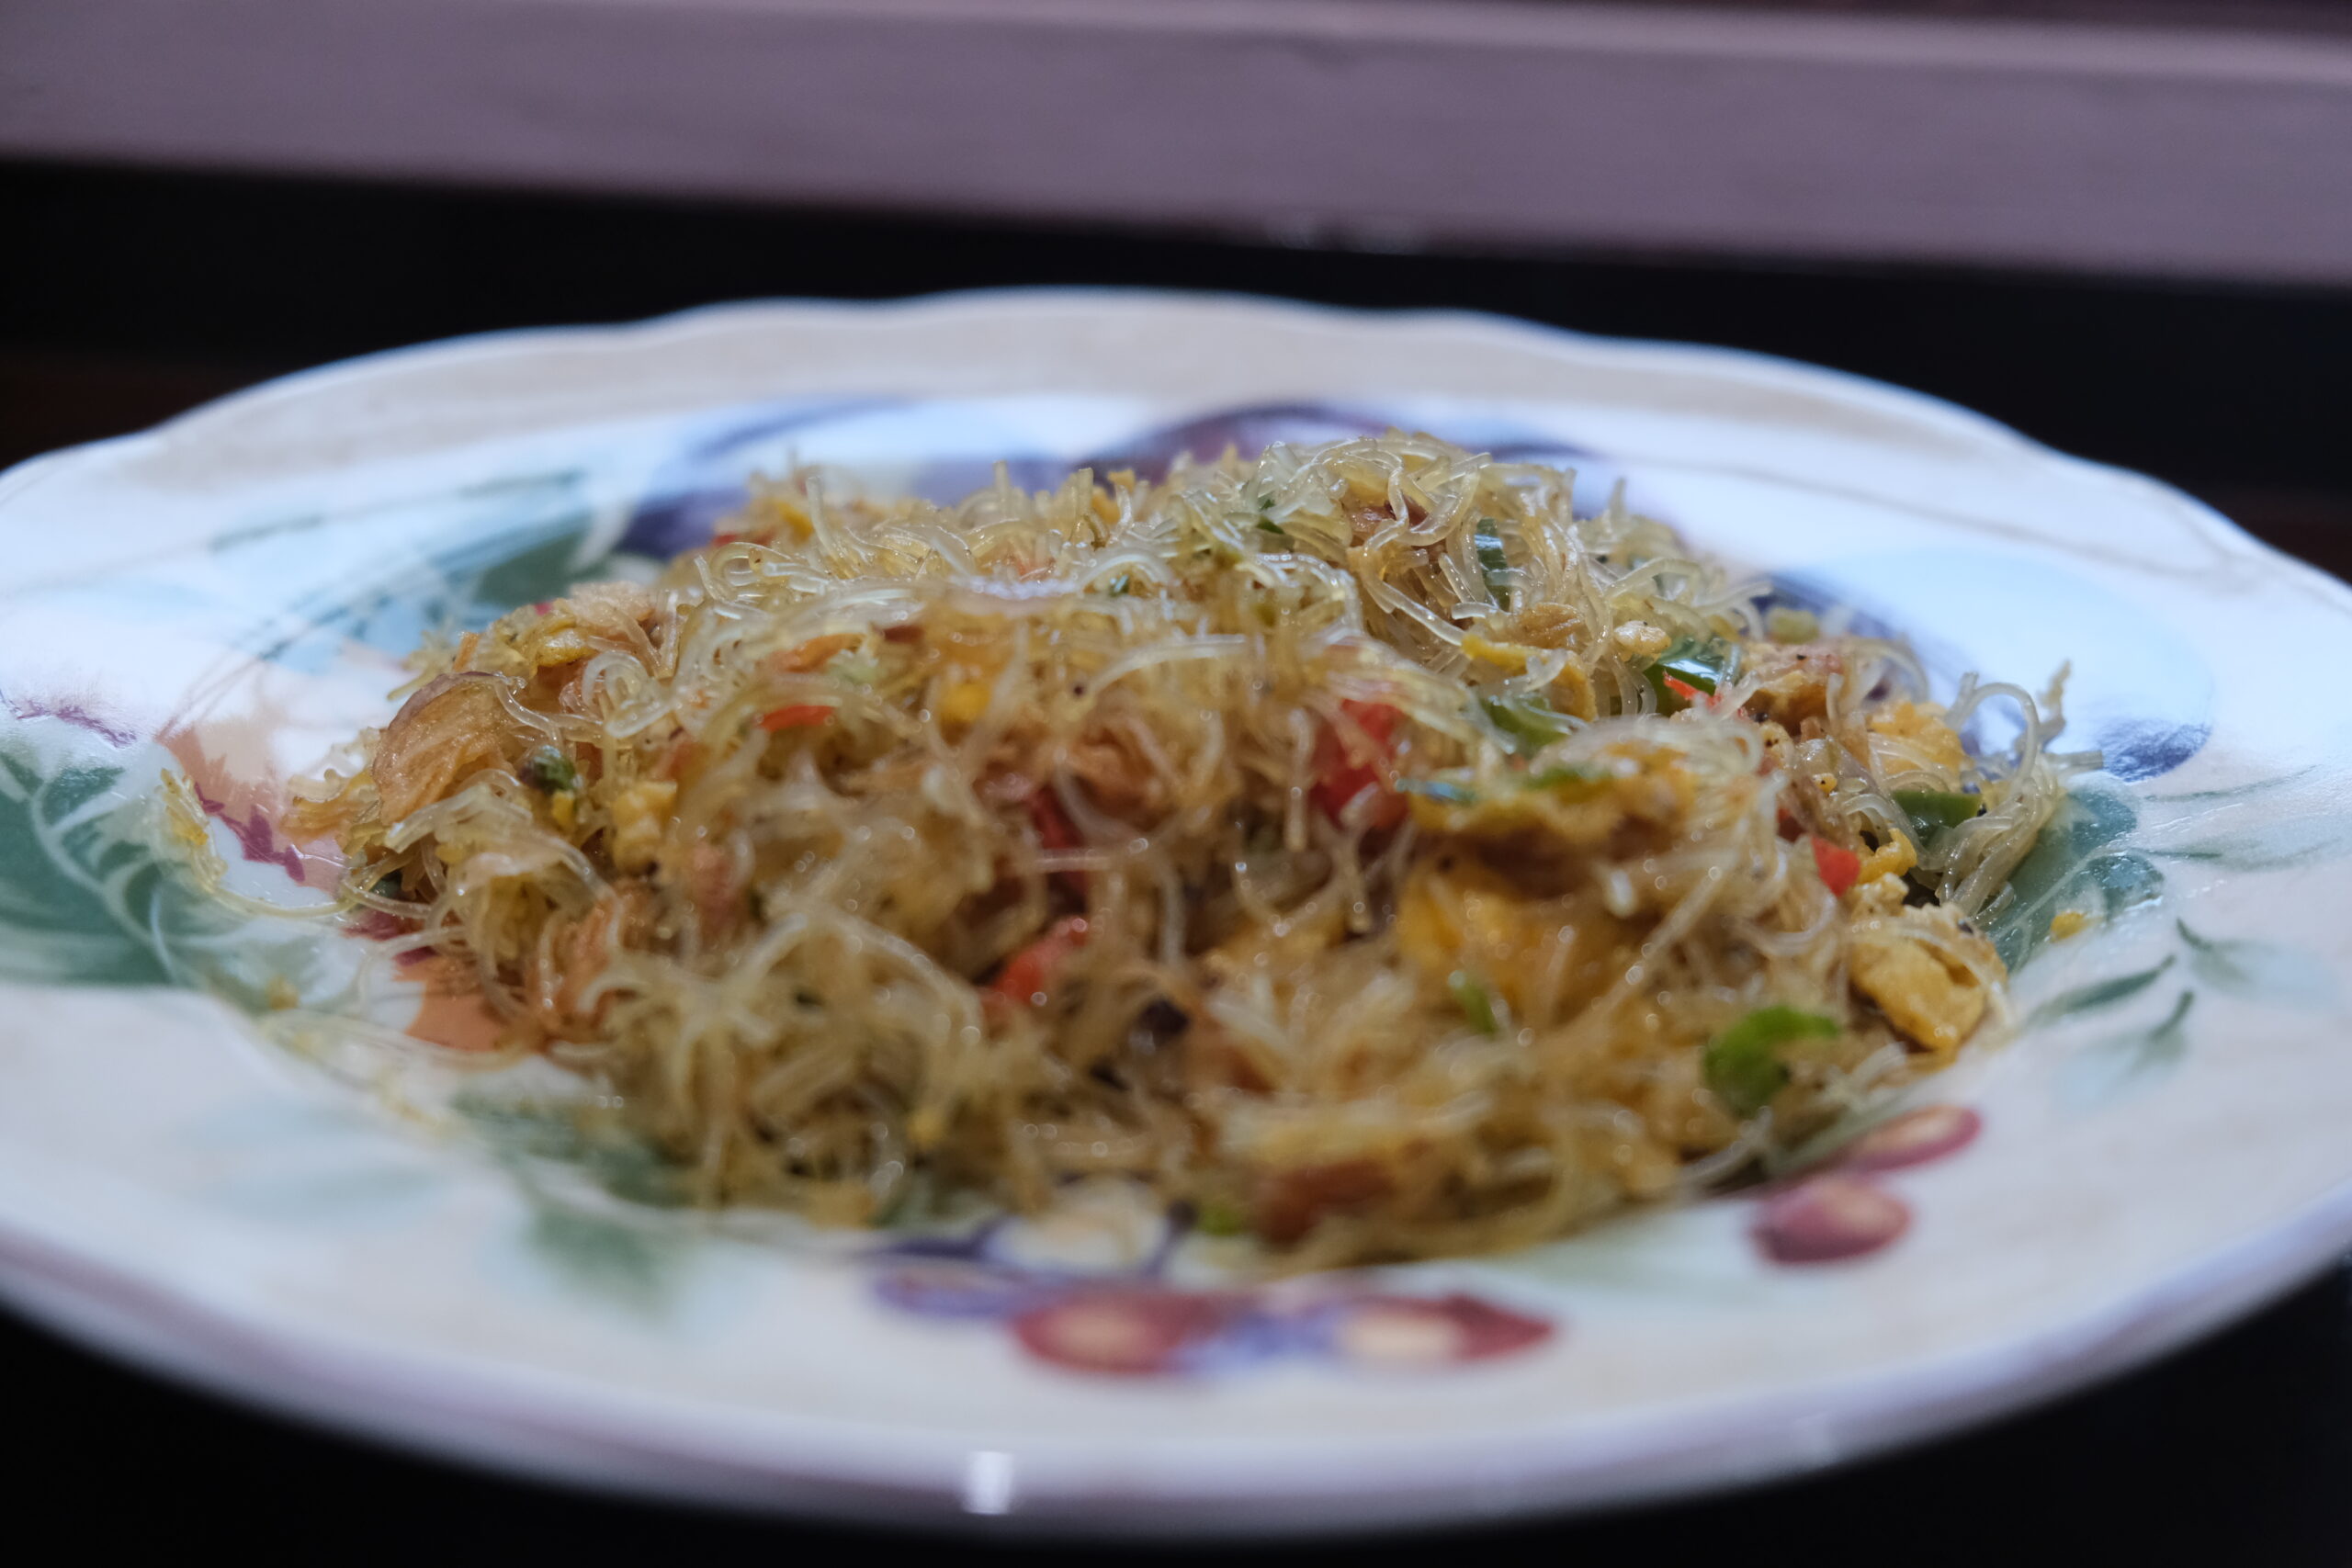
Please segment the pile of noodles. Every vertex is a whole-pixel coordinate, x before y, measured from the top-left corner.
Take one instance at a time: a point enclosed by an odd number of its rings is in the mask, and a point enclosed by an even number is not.
[[[874,1222],[969,1195],[1035,1210],[1074,1178],[1118,1175],[1311,1263],[1484,1249],[1555,1235],[1611,1208],[1720,1178],[1951,1057],[1958,1038],[1911,1038],[1855,979],[1857,943],[1910,944],[1983,1009],[1967,1035],[2001,1027],[2001,965],[1966,920],[1996,899],[2084,760],[2049,754],[2055,699],[1971,682],[1948,714],[1907,726],[1883,717],[1924,685],[1906,653],[1777,611],[1618,502],[1577,517],[1569,475],[1395,434],[1176,468],[1163,484],[1080,471],[1045,493],[998,483],[953,506],[855,499],[807,471],[773,485],[651,589],[600,585],[434,652],[400,719],[362,738],[367,765],[311,789],[302,816],[343,840],[350,900],[472,976],[509,1042],[587,1077],[677,1164],[699,1201],[783,1205],[828,1222]],[[1806,1022],[1764,1054],[1757,1093],[1733,1090],[1722,1055],[1757,1018]],[[1997,756],[1962,752],[1952,736],[1993,701],[2016,710],[2018,734]],[[1935,829],[1897,797],[1922,789],[1978,814]]]

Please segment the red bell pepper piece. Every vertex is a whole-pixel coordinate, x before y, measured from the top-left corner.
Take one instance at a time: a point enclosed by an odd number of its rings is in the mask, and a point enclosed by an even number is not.
[[[830,721],[836,710],[830,705],[812,704],[788,705],[773,710],[759,720],[759,728],[770,732],[816,726]]]
[[[1041,846],[1048,851],[1078,848],[1085,842],[1050,784],[1038,784],[1028,796],[1026,804]],[[1089,886],[1085,871],[1068,870],[1055,874],[1055,881],[1082,900]]]
[[[1377,762],[1388,755],[1391,739],[1402,715],[1388,705],[1348,700],[1341,703],[1342,710],[1373,743],[1378,756],[1354,760],[1336,727],[1327,727],[1318,741],[1310,799],[1333,820],[1338,822],[1344,808],[1367,787],[1378,789],[1379,796],[1370,817],[1371,827],[1391,828],[1404,818],[1408,806],[1402,795],[1387,786]]]
[[[1841,896],[1856,883],[1861,865],[1861,857],[1853,850],[1832,843],[1815,835],[1811,841],[1815,860],[1821,880],[1833,895]]]
[[[1075,848],[1083,840],[1051,786],[1042,784],[1028,795],[1027,805],[1042,847],[1051,850]]]
[[[1051,990],[1059,973],[1086,941],[1090,931],[1085,918],[1072,916],[1056,922],[1045,934],[1016,953],[1006,963],[989,989],[1013,1003],[1028,1007],[1043,1001]]]

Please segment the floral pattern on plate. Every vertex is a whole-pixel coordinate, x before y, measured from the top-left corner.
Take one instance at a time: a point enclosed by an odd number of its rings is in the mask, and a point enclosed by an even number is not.
[[[922,1318],[1001,1323],[1028,1355],[1071,1371],[1127,1376],[1227,1373],[1283,1359],[1319,1359],[1358,1369],[1436,1370],[1510,1356],[1544,1345],[1556,1336],[1554,1322],[1461,1291],[1424,1293],[1383,1288],[1378,1281],[1350,1275],[1253,1287],[1181,1286],[1166,1278],[1171,1255],[1186,1235],[1188,1215],[1165,1219],[1163,1234],[1138,1265],[1124,1271],[1044,1267],[1007,1256],[1001,1241],[1008,1222],[985,1222],[965,1235],[901,1242],[875,1253],[876,1299]]]

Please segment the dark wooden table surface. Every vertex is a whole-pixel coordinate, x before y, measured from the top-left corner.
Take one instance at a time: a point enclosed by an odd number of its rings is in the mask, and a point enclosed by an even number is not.
[[[1333,253],[1069,231],[1023,231],[808,213],[156,175],[0,164],[0,461],[144,425],[264,377],[335,357],[452,333],[528,324],[628,319],[724,299],[795,295],[883,297],[970,286],[1078,282],[1250,290],[1355,305],[1476,307],[1607,333],[1718,342],[1818,361],[1956,399],[2065,449],[2144,469],[2203,495],[2259,535],[2339,574],[2352,572],[2352,295],[2042,277],[1679,264],[1652,259]],[[2352,1563],[2352,1270],[2340,1266],[2254,1318],[2155,1366],[2037,1412],[1877,1461],[1750,1493],[1495,1532],[1242,1550],[1219,1557],[1392,1561],[1433,1551],[1553,1563]],[[0,1389],[19,1448],[6,1486],[20,1518],[60,1517],[77,1549],[343,1554],[360,1541],[389,1556],[695,1562],[886,1551],[888,1537],[666,1508],[522,1484],[324,1436],[159,1384],[0,1316]],[[1065,1555],[1070,1548],[935,1545],[926,1551]],[[2329,672],[2305,671],[2322,700],[2336,700]]]

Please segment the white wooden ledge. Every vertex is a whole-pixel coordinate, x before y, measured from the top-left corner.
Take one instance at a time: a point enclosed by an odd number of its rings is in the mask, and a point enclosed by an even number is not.
[[[2352,37],[1467,0],[0,0],[0,155],[640,193],[1240,232],[1308,243],[1540,247],[1945,263],[2332,285],[2352,284]]]

